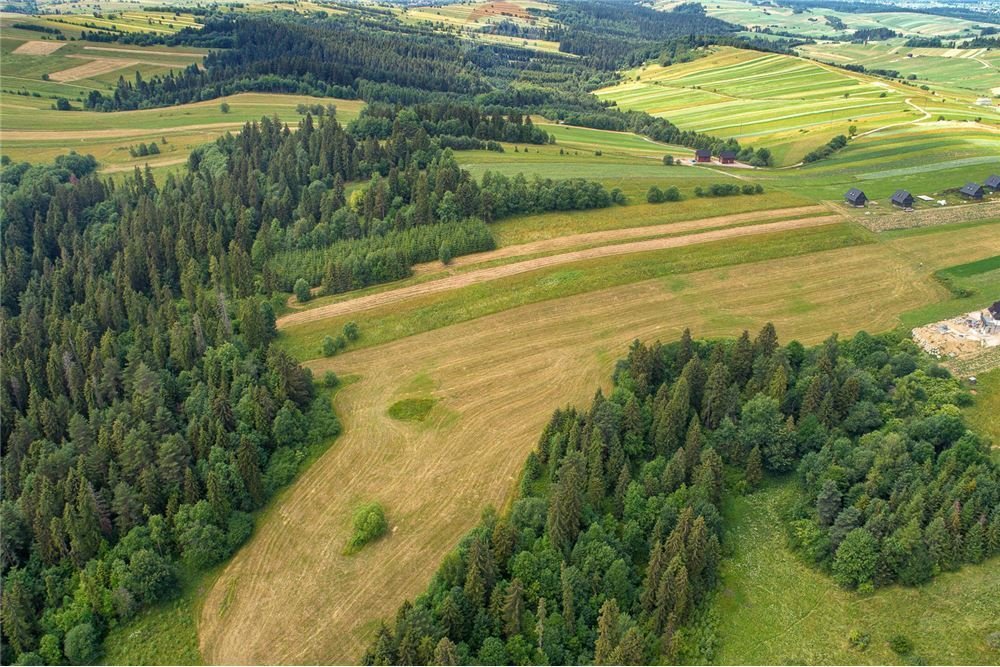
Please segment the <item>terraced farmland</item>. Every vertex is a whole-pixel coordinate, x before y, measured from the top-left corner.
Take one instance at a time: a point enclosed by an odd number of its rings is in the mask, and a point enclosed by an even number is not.
[[[756,5],[747,0],[719,0],[704,4],[706,12],[711,16],[752,28],[767,28],[813,38],[845,38],[858,29],[888,28],[908,36],[973,36],[979,34],[981,28],[989,24],[985,22],[975,22],[962,19],[910,12],[847,13],[826,8]],[[660,0],[655,7],[668,10],[684,0]],[[827,15],[845,24],[846,29],[837,29],[826,19]]]
[[[987,49],[941,48],[916,48],[903,46],[903,40],[891,40],[887,42],[871,42],[867,44],[857,44],[849,42],[827,42],[805,45],[798,48],[799,52],[810,58],[840,64],[861,64],[869,68],[897,70],[904,77],[915,75],[917,81],[945,89],[960,88],[972,91],[978,95],[990,96],[1000,93],[1000,52]]]
[[[837,134],[846,134],[850,125],[862,133],[889,126],[927,119],[931,111],[921,106],[932,103],[943,112],[964,114],[971,106],[972,98],[934,98],[926,91],[836,69],[802,58],[726,48],[720,48],[693,62],[667,67],[648,65],[625,73],[625,82],[595,92],[600,98],[616,102],[621,108],[641,110],[667,118],[680,127],[724,137],[735,137],[750,145],[764,145],[772,150],[779,164],[792,164]],[[1000,121],[1000,114],[986,109],[979,114],[990,122]]]

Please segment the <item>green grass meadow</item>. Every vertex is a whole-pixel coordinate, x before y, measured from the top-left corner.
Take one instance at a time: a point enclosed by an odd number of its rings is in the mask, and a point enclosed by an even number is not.
[[[714,661],[719,664],[907,664],[904,658],[892,652],[887,641],[898,634],[909,638],[922,664],[996,664],[1000,655],[985,642],[990,633],[1000,631],[1000,558],[940,575],[922,588],[887,587],[867,596],[839,589],[829,576],[807,566],[787,548],[783,528],[783,511],[797,498],[797,482],[790,478],[767,483],[763,489],[748,496],[728,498],[723,509],[727,526],[725,556],[721,565],[721,583],[714,604],[719,649]],[[871,640],[866,650],[855,649],[848,640],[852,632],[867,634]]]

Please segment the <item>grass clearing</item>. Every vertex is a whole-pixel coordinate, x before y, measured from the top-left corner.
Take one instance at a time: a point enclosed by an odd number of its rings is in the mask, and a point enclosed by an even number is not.
[[[797,482],[789,478],[769,481],[762,490],[748,496],[726,499],[724,511],[727,529],[725,555],[721,565],[721,585],[715,599],[716,624],[720,650],[716,657],[717,664],[900,664],[901,660],[888,646],[888,639],[899,634],[911,639],[915,653],[928,664],[993,664],[997,653],[986,644],[987,635],[1000,629],[1000,558],[939,576],[930,583],[918,588],[891,586],[867,595],[841,590],[830,577],[807,566],[786,548],[782,522],[783,509],[797,497]],[[852,647],[848,639],[852,631],[870,634],[870,644],[864,652]]]
[[[994,459],[1000,461],[1000,421],[997,417],[1000,413],[1000,367],[976,376],[975,401],[973,405],[965,410],[965,415],[968,422],[976,431],[990,438],[993,449]]]
[[[816,343],[835,331],[847,336],[862,328],[876,333],[899,326],[898,313],[949,297],[947,291],[929,275],[933,270],[994,255],[1000,236],[1000,224],[978,226],[975,236],[962,229],[878,239],[873,243],[743,264],[727,263],[514,307],[514,302],[500,312],[410,336],[418,327],[403,320],[421,318],[438,328],[462,319],[475,300],[425,305],[408,313],[386,313],[362,326],[366,338],[390,342],[309,363],[315,373],[357,374],[360,380],[336,395],[338,414],[344,415],[344,434],[275,505],[250,542],[234,557],[207,597],[199,626],[202,654],[212,663],[355,662],[376,629],[375,618],[392,616],[400,603],[422,591],[441,559],[476,522],[483,506],[503,507],[514,488],[525,456],[536,444],[539,432],[555,407],[588,401],[633,340],[675,339],[688,326],[699,336],[731,336],[773,320],[782,339]],[[349,559],[339,553],[351,530],[345,521],[361,499],[378,498],[393,519],[392,539],[377,541]],[[417,386],[433,386],[439,404],[422,424],[399,422],[386,415],[386,407]],[[573,266],[536,278],[571,285],[597,272]],[[343,323],[331,320],[326,331],[338,331]],[[491,292],[503,292],[506,285],[491,285]],[[600,273],[622,270],[612,264]]]
[[[388,415],[394,419],[401,421],[412,421],[421,422],[425,420],[437,401],[432,398],[408,398],[397,401],[390,406],[388,410]]]

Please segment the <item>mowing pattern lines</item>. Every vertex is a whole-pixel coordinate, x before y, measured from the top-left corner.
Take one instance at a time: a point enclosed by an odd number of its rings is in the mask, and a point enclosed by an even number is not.
[[[631,253],[653,251],[757,234],[806,228],[840,222],[843,218],[837,214],[741,227],[730,227],[686,235],[652,239],[602,246],[535,258],[519,262],[465,272],[385,292],[381,292],[294,313],[279,318],[276,325],[280,328],[373,308],[421,296],[454,289],[568,263]],[[637,235],[650,236],[650,228],[639,228]],[[685,226],[681,223],[676,223],[670,227]]]
[[[732,335],[772,319],[785,340],[819,341],[835,331],[847,334],[861,328],[876,332],[897,325],[896,314],[948,296],[929,274],[936,268],[995,254],[1000,235],[1000,224],[980,227],[975,235],[961,230],[688,274],[680,290],[662,278],[534,304],[311,363],[315,373],[331,369],[342,375],[359,374],[361,379],[338,392],[335,404],[345,423],[344,434],[263,517],[253,537],[221,574],[202,608],[200,634],[203,656],[210,663],[350,663],[358,660],[380,617],[391,617],[402,601],[421,592],[442,558],[475,523],[486,504],[501,506],[511,493],[521,465],[553,408],[587,400],[633,339],[673,339],[688,325],[700,336]],[[359,502],[377,500],[385,506],[393,532],[350,558],[340,554],[350,530],[350,513]],[[414,397],[410,388],[419,384],[439,402],[423,424],[402,423],[387,417],[386,410],[396,399]]]

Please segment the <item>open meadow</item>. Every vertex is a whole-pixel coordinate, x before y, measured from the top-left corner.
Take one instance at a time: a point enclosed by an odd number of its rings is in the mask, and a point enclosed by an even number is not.
[[[891,586],[866,595],[840,590],[827,575],[810,568],[787,548],[783,525],[786,508],[796,499],[798,482],[793,479],[773,480],[752,495],[729,498],[725,505],[727,550],[721,566],[721,581],[711,613],[719,651],[714,660],[718,664],[913,664],[890,650],[889,640],[900,635],[912,641],[914,655],[926,664],[990,664],[996,655],[984,638],[1000,629],[1000,559],[994,558],[984,563],[940,575],[927,585],[914,588]],[[850,643],[851,635],[868,635],[868,646],[862,649]]]
[[[1000,224],[995,221],[967,230],[938,227],[929,232],[852,243],[849,247],[796,254],[794,244],[785,246],[790,256],[733,264],[795,235],[701,246],[708,268],[675,273],[663,268],[685,260],[674,251],[646,253],[614,261],[599,260],[532,274],[327,321],[325,331],[336,332],[348,318],[361,323],[363,349],[309,363],[315,371],[359,376],[359,380],[338,395],[337,411],[345,417],[345,433],[287,495],[215,583],[201,614],[200,637],[204,658],[214,662],[355,660],[374,629],[373,619],[390,615],[400,602],[421,590],[441,559],[487,505],[502,506],[511,493],[523,459],[553,408],[583,401],[600,385],[632,339],[673,339],[687,325],[700,336],[731,335],[773,320],[783,338],[814,342],[837,330],[847,335],[861,328],[876,331],[897,327],[899,313],[948,298],[948,292],[929,275],[933,269],[993,254],[1000,240]],[[352,506],[375,498],[386,507],[392,528],[390,537],[351,557],[340,554]],[[393,403],[406,398],[432,398],[436,402],[424,422],[398,422],[387,414]],[[476,305],[500,295],[535,293],[539,300],[503,304],[487,317]],[[610,287],[600,276],[631,276],[629,265],[654,267],[646,279]],[[283,332],[283,343],[292,347],[305,333],[293,327]],[[314,357],[305,346],[298,348],[304,358]],[[800,238],[799,251],[810,245]]]
[[[772,30],[800,35],[804,37],[834,39],[848,36],[856,30],[886,28],[899,32],[906,36],[939,37],[969,37],[977,35],[988,22],[973,21],[957,18],[912,12],[846,12],[820,7],[797,7],[758,3],[747,0],[715,0],[705,4],[706,12],[711,16],[756,30],[768,28]],[[656,4],[657,8],[668,10],[680,4],[684,0],[659,0]]]
[[[623,83],[594,92],[602,99],[612,101],[624,109],[636,109],[667,118],[680,127],[727,138],[734,137],[750,146],[766,146],[772,150],[778,165],[792,165],[837,134],[847,134],[852,125],[859,134],[907,124],[920,123],[933,119],[980,120],[983,125],[996,129],[1000,116],[995,108],[975,107],[972,92],[936,96],[930,91],[831,67],[803,58],[727,48],[713,48],[708,55],[688,63],[664,67],[652,63],[626,72]]]

